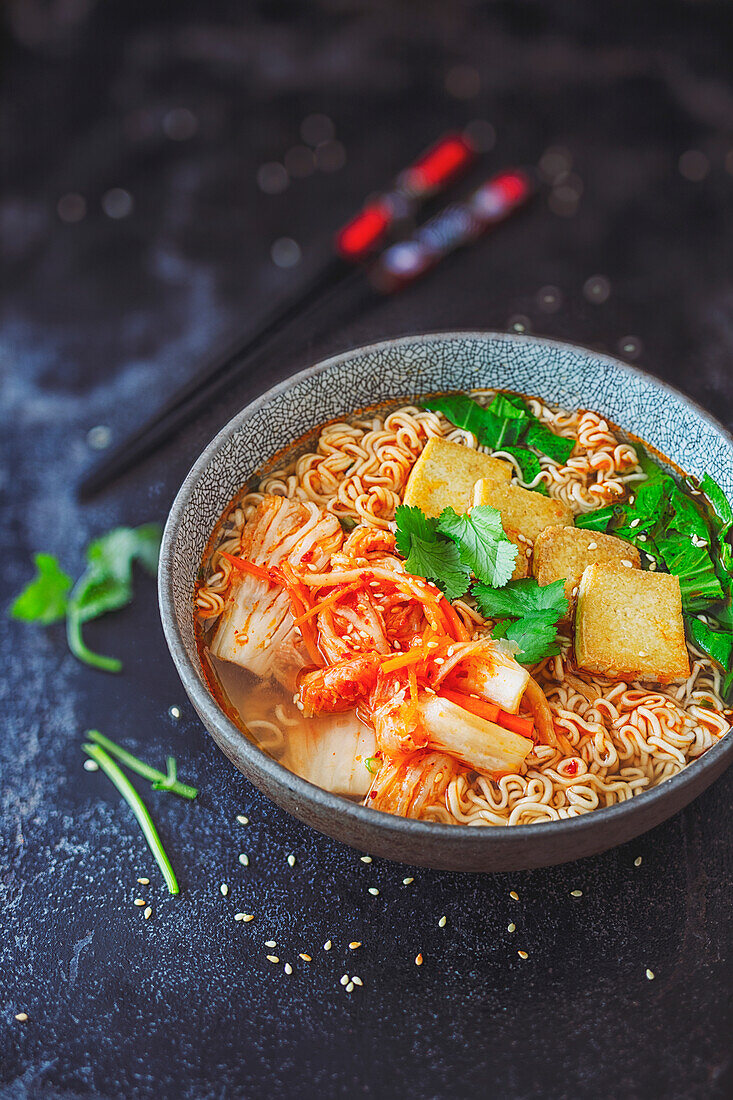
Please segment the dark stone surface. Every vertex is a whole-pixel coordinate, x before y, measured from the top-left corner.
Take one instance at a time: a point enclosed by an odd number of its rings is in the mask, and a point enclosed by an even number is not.
[[[518,314],[536,331],[613,351],[630,335],[642,343],[639,363],[685,389],[730,425],[733,420],[733,291],[729,255],[733,201],[733,31],[728,4],[648,3],[627,8],[576,3],[450,4],[176,4],[16,0],[4,8],[0,228],[4,282],[0,352],[2,380],[3,589],[9,596],[26,582],[33,550],[53,551],[74,574],[89,538],[116,524],[163,518],[182,477],[206,439],[256,391],[330,351],[394,334],[451,327],[510,327]],[[251,1097],[369,1096],[722,1097],[731,1095],[730,773],[681,815],[626,848],[563,868],[488,877],[414,871],[380,861],[371,863],[304,828],[263,800],[216,750],[185,701],[162,639],[152,582],[139,577],[133,606],[89,628],[90,641],[126,662],[119,678],[87,670],[66,653],[61,627],[40,630],[4,619],[0,990],[0,1090],[5,1097]],[[184,378],[214,342],[248,323],[316,264],[329,234],[360,198],[447,126],[488,118],[498,136],[488,164],[537,163],[550,146],[566,149],[572,174],[526,216],[402,296],[340,322],[325,316],[280,342],[259,367],[169,448],[88,506],[75,503],[74,483],[93,460],[85,433],[102,423],[119,439]],[[82,770],[81,735],[95,725],[153,761],[175,751],[181,774],[202,789],[195,806],[156,792],[147,796],[182,883],[181,896],[169,898],[129,812],[103,776]],[[347,153],[343,169],[294,180],[282,195],[258,191],[256,170],[299,142],[299,122],[312,111],[329,114]],[[270,245],[283,235],[299,241],[304,260],[287,273],[271,264]],[[103,213],[102,198],[114,187],[131,193],[133,212],[117,220]],[[85,218],[64,223],[56,204],[71,191],[86,196]],[[605,275],[611,294],[599,305],[583,295],[587,279]],[[273,937],[293,976],[266,962],[263,940]],[[563,293],[558,312],[543,311],[537,293],[549,284]],[[191,110],[197,131],[183,141],[168,136],[188,121],[175,108]],[[365,986],[348,996],[338,983],[343,972],[360,974]],[[141,893],[155,909],[149,922],[131,902]],[[232,921],[238,909],[257,914],[248,925]]]

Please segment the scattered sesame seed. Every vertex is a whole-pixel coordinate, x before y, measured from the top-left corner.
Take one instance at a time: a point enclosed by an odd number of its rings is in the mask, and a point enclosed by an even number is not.
[[[304,961],[308,962],[312,961],[312,957],[309,954],[305,953],[300,953],[299,958]]]
[[[146,904],[144,899],[140,897],[134,899],[134,905],[139,907],[143,907]]]
[[[640,534],[636,539],[640,542],[644,542],[648,541],[647,536],[644,534]]]
[[[280,960],[277,956],[268,954],[266,957],[268,961],[274,964],[278,964]]]
[[[419,952],[415,958],[415,965],[419,967],[423,964],[423,955]]]
[[[587,544],[587,548],[588,550],[592,550],[596,549],[598,545],[596,541],[592,541]]]
[[[330,951],[332,948],[332,942],[329,938],[324,944],[323,947],[324,951]]]
[[[249,866],[249,858],[247,854],[242,853],[238,856],[240,864],[246,867]]]
[[[244,913],[242,917],[243,921],[246,923],[250,922],[255,919],[253,914]]]
[[[290,975],[293,973],[293,969],[291,965],[292,964],[286,963],[284,966],[284,971],[286,975]]]
[[[638,856],[634,861],[634,866],[637,867],[641,866],[642,862],[642,856]]]
[[[244,920],[245,916],[246,915],[242,912],[238,912],[234,914],[234,918],[235,922],[240,922]]]
[[[621,564],[625,567],[632,568],[633,564],[630,560],[626,559],[622,559]]]
[[[223,896],[227,896],[229,891],[229,887],[226,883],[222,883],[220,886],[220,891]]]
[[[634,528],[638,527],[641,521],[640,518],[637,517],[629,524],[630,528]]]
[[[354,985],[353,981],[349,981],[345,988],[347,993],[351,993],[354,989]]]
[[[372,857],[371,857],[367,855],[360,857],[362,863],[370,864],[372,861]]]
[[[296,859],[295,855],[291,853],[287,857],[287,861],[288,865],[292,868],[296,865]]]
[[[269,940],[265,941],[265,946],[269,948],[275,948],[277,945],[276,941],[272,940]]]
[[[514,900],[519,900],[519,896],[517,892],[513,890],[509,892],[509,896]]]
[[[357,976],[353,976],[351,980],[352,980],[352,983],[356,986],[362,987],[363,983],[361,978]]]
[[[137,879],[137,883],[141,885],[149,885],[150,880],[146,877],[141,877]]]
[[[174,706],[169,707],[168,713],[172,719],[176,720],[181,717],[181,711],[177,706],[173,705]]]
[[[348,974],[344,974],[340,979],[340,983],[342,986],[346,986],[350,980]]]
[[[379,892],[378,888],[374,887],[370,887],[369,886],[368,891],[372,896],[378,896]]]
[[[572,896],[577,898],[582,896],[582,891],[578,889],[575,889],[570,892]]]
[[[509,933],[513,933],[516,929],[516,925],[513,922],[508,925],[507,930]]]
[[[83,765],[84,769],[90,772],[95,772],[99,770],[99,766],[96,761],[90,759],[86,759]]]
[[[638,654],[639,657],[645,657],[649,655],[644,651],[639,651]]]
[[[404,885],[408,885],[412,883],[415,879],[412,877],[407,877],[402,880]]]
[[[362,941],[351,941],[348,946],[350,950],[355,950],[362,946]]]
[[[236,819],[239,824],[246,825],[249,823],[249,818],[244,815],[237,815]]]
[[[143,915],[146,920],[150,918],[152,915],[152,908],[149,906],[147,906],[144,911]]]
[[[438,926],[442,928],[446,926],[447,920],[447,919],[445,915],[440,918],[438,922]]]
[[[652,980],[656,977],[654,973],[651,969],[647,968],[645,972],[648,980]]]
[[[651,571],[656,571],[657,567],[656,561],[652,560],[651,560],[648,565],[648,570]]]
[[[26,1022],[28,1019],[28,1014],[24,1012],[20,1012],[15,1015],[15,1020],[19,1022]]]
[[[524,960],[528,959],[528,953],[522,950],[517,951],[518,955],[518,956]]]

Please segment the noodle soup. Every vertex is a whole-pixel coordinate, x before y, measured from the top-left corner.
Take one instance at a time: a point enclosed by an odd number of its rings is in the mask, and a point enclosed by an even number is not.
[[[295,447],[250,491],[243,492],[220,524],[196,594],[200,657],[223,708],[265,751],[314,784],[385,811],[447,824],[508,825],[557,820],[620,802],[669,778],[723,737],[730,727],[723,634],[730,606],[724,521],[719,520],[714,492],[682,487],[591,410],[557,410],[537,399],[480,391],[324,425],[310,449]]]

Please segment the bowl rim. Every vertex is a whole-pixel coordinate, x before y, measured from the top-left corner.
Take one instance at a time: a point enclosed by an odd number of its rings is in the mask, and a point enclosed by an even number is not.
[[[733,740],[730,729],[717,743],[671,778],[622,802],[573,817],[502,828],[475,828],[409,819],[367,807],[311,783],[268,756],[225,715],[210,692],[205,688],[181,636],[175,611],[173,590],[174,544],[192,490],[221,446],[262,408],[287,389],[351,359],[405,345],[470,339],[485,341],[493,339],[580,352],[669,393],[689,407],[733,448],[733,434],[689,395],[643,369],[582,345],[535,335],[496,331],[455,329],[389,338],[343,351],[293,373],[254,398],[219,430],[191,467],[175,497],[164,528],[159,561],[158,584],[159,605],[165,639],[183,685],[198,712],[226,743],[238,739],[243,758],[257,771],[265,775],[273,788],[287,788],[292,795],[315,806],[322,813],[342,815],[369,829],[422,841],[433,840],[468,846],[473,850],[541,840],[549,831],[556,841],[563,835],[580,836],[636,812],[649,811],[689,785],[698,786],[708,771],[715,771],[724,755],[733,756]]]

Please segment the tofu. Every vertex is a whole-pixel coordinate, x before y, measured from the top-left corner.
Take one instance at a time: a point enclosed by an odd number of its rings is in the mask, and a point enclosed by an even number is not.
[[[462,445],[438,438],[430,438],[410,474],[403,499],[405,505],[418,506],[427,516],[438,516],[446,507],[452,507],[457,513],[466,513],[471,506],[474,486],[481,478],[508,485],[513,472],[510,464]]]
[[[586,567],[593,564],[613,564],[628,568],[624,563],[630,561],[630,568],[640,569],[640,554],[632,544],[607,534],[574,527],[546,527],[535,540],[532,567],[533,575],[540,585],[545,586],[561,579],[565,579],[565,594],[569,603],[569,611],[564,619],[570,620],[577,588]]]
[[[532,547],[530,543],[511,528],[505,528],[505,533],[510,540],[518,546],[518,552],[515,564],[515,568],[511,578],[513,580],[526,578],[530,573],[530,564],[532,556]]]
[[[574,517],[570,508],[563,502],[523,488],[519,486],[499,483],[490,479],[481,479],[475,486],[473,500],[474,506],[489,505],[499,510],[505,531],[511,530],[527,539],[533,544],[541,532],[549,526],[565,527],[574,525]]]
[[[669,574],[644,571],[613,564],[593,564],[586,567],[581,578],[577,600],[575,646],[576,662],[580,668],[615,679],[642,680],[664,683],[687,679],[691,670],[686,646],[679,579]]]

